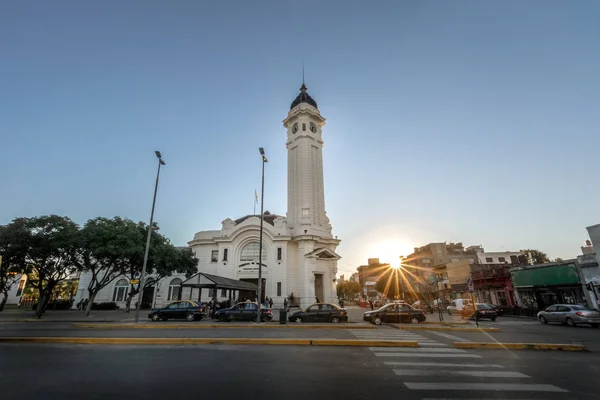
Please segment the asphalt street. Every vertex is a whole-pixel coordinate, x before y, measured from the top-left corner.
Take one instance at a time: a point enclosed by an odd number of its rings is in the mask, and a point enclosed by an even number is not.
[[[599,353],[511,352],[499,350],[468,351],[444,347],[427,347],[411,349],[352,348],[322,348],[287,346],[115,346],[93,345],[0,344],[0,387],[2,400],[30,398],[56,399],[73,398],[98,399],[227,398],[274,399],[383,399],[387,398],[418,399],[548,399],[592,399],[598,397],[597,378],[600,374],[600,357]]]

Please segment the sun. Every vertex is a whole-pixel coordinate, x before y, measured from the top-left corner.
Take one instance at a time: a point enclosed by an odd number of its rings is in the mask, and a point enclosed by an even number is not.
[[[399,239],[390,239],[374,243],[369,247],[368,254],[368,258],[379,258],[381,263],[388,263],[392,267],[396,269],[400,268],[400,256],[405,256],[413,252],[414,247],[406,241]]]

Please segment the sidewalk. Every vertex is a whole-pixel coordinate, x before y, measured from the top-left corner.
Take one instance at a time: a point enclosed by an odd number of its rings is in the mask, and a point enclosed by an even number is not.
[[[0,323],[5,322],[92,322],[130,322],[134,321],[135,315],[135,310],[131,310],[128,314],[123,310],[93,310],[88,318],[83,311],[73,310],[60,310],[56,311],[48,310],[44,313],[40,319],[34,318],[34,311],[21,309],[12,309],[6,309],[0,312]],[[140,320],[147,320],[148,310],[140,310]]]

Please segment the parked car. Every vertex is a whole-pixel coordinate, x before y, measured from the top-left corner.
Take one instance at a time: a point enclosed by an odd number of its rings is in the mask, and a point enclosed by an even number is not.
[[[471,299],[454,299],[447,308],[447,311],[449,315],[456,314],[460,314],[463,309],[464,309],[466,305],[472,305],[473,304]]]
[[[501,316],[504,314],[504,310],[500,307],[496,305],[489,303],[483,303],[487,305],[492,309],[495,310],[497,314],[497,316]]]
[[[165,321],[169,319],[185,319],[189,321],[201,320],[205,311],[205,308],[196,302],[189,300],[184,301],[179,301],[171,303],[164,308],[152,309],[148,315],[151,320],[156,322],[161,320]]]
[[[592,328],[600,328],[600,311],[588,309],[589,308],[583,306],[570,304],[555,304],[537,313],[537,317],[540,322],[544,324],[551,322],[558,322],[573,327],[580,324],[587,324],[592,326]]]
[[[405,303],[392,303],[384,306],[377,310],[371,311],[364,313],[363,320],[380,326],[383,323],[418,323],[426,321],[426,316],[422,310],[418,310]]]
[[[235,321],[233,320],[244,321],[257,321],[258,305],[256,302],[241,302],[243,303],[238,303],[232,307],[218,310],[215,313],[214,318],[222,322]],[[261,306],[261,321],[271,321],[273,318],[271,309]]]
[[[348,320],[347,310],[334,304],[324,303],[318,303],[310,306],[305,310],[296,311],[289,316],[288,320],[291,322],[330,322],[334,323],[347,322]]]
[[[412,307],[416,309],[422,310],[425,312],[433,313],[434,312],[434,308],[433,304],[427,301],[425,301],[419,300],[412,304]]]
[[[479,320],[484,319],[489,319],[494,322],[497,319],[498,315],[497,311],[488,304],[486,303],[475,303],[476,309],[475,311],[471,304],[466,304],[461,312],[461,316],[468,318],[475,318]]]

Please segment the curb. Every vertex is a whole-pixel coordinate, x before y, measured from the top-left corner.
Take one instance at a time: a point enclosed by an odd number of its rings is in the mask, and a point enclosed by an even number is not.
[[[267,338],[108,338],[86,337],[1,337],[0,343],[55,343],[88,344],[133,345],[213,345],[217,344],[236,345],[283,345],[324,346],[381,347],[420,347],[417,341],[369,340],[320,339],[289,339]]]
[[[412,325],[400,326],[390,325],[396,329],[406,330],[443,331],[466,332],[500,332],[500,328],[463,328],[455,327],[433,326],[420,326]]]
[[[75,323],[71,325],[76,328],[97,329],[306,329],[319,329],[332,330],[361,329],[370,330],[377,329],[375,326],[365,325],[350,326],[337,324],[325,325],[286,324],[274,324],[270,325],[264,324],[250,324],[246,325],[234,324],[180,324],[128,324],[88,323]]]
[[[576,344],[564,344],[542,343],[508,343],[486,342],[454,342],[452,347],[459,349],[499,349],[522,350],[547,350],[570,351],[587,351],[584,345]]]

